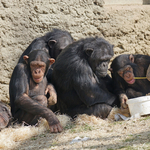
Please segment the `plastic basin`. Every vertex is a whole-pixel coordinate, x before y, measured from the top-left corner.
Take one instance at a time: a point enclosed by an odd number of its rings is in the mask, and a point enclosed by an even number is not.
[[[131,116],[135,116],[136,114],[140,114],[140,116],[145,115],[146,115],[150,114],[150,96],[142,96],[140,97],[135,98],[131,99],[128,99],[127,103],[128,105]]]

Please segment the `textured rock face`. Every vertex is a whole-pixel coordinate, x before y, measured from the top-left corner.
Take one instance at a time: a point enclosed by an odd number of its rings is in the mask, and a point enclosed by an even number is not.
[[[21,54],[27,47],[31,42],[35,38],[43,35],[47,32],[54,28],[58,28],[69,31],[75,40],[86,37],[91,36],[99,36],[103,37],[109,41],[110,43],[114,44],[115,57],[116,56],[123,53],[135,53],[150,54],[150,15],[149,6],[144,5],[142,6],[137,5],[127,6],[107,6],[101,7],[104,1],[98,0],[58,0],[26,0],[22,1],[16,0],[1,0],[0,5],[0,98],[2,101],[9,102],[9,93],[8,86],[11,75],[14,68]]]

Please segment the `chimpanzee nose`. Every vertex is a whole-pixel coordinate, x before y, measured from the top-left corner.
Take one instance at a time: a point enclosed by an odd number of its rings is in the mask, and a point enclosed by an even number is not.
[[[103,67],[107,66],[106,65],[104,61],[103,63]]]
[[[126,77],[129,78],[131,77],[131,74],[130,73],[126,73]]]
[[[36,69],[38,70],[35,70],[35,74],[39,74],[40,73],[40,69]]]

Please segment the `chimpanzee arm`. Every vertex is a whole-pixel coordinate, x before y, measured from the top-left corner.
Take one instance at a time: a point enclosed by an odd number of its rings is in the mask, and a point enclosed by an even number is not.
[[[108,91],[106,91],[101,87],[100,87],[98,82],[96,78],[91,74],[91,76],[88,74],[84,72],[81,76],[78,76],[74,77],[74,82],[73,80],[74,88],[76,91],[82,102],[83,101],[87,106],[91,106],[95,104],[102,103],[106,103],[110,105],[114,102],[116,98],[113,94]],[[99,82],[101,82],[100,80]]]
[[[121,108],[124,109],[128,108],[128,105],[126,103],[128,99],[128,98],[124,89],[125,89],[125,85],[123,84],[121,84],[120,80],[122,80],[119,76],[117,77],[113,77],[112,79],[113,83],[113,87],[114,91],[113,92],[117,97],[119,99]]]
[[[121,106],[121,108],[126,109],[124,108],[128,108],[128,106],[126,102],[127,102],[129,98],[133,98],[145,95],[141,92],[138,92],[132,89],[133,88],[128,88],[124,94],[123,92],[119,94],[119,98]]]
[[[133,90],[135,89],[129,88],[126,90],[126,94],[128,98],[133,98],[141,96],[144,96],[144,93],[137,91]]]
[[[29,84],[28,73],[27,69],[24,64],[20,63],[19,63],[15,68],[13,73],[12,76],[10,84],[10,93],[14,92],[12,93],[14,94],[10,94],[11,96],[11,102],[13,98],[14,100],[15,106],[16,104],[18,108],[25,110],[25,111],[34,115],[38,115],[46,119],[51,127],[52,125],[60,123],[59,122],[59,121],[51,110],[41,105],[37,102],[33,100],[28,96]]]
[[[59,122],[55,115],[54,114],[51,110],[41,105],[35,101],[31,99],[28,95],[24,93],[17,97],[16,102],[15,100],[16,105],[20,106],[19,107],[27,112],[28,112],[34,115],[38,115],[46,119],[50,125],[53,125],[58,123]]]
[[[47,93],[48,101],[48,107],[49,107],[57,103],[57,94],[55,89],[53,85],[49,83],[47,86],[47,87],[45,91],[45,96]]]

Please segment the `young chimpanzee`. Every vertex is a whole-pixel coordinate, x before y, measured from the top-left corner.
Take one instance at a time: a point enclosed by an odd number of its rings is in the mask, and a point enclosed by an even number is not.
[[[18,63],[14,70],[10,80],[9,89],[11,108],[12,116],[20,122],[25,121],[27,124],[34,125],[38,122],[39,117],[41,117],[45,118],[48,122],[50,129],[51,132],[61,132],[62,130],[62,126],[61,126],[59,121],[51,110],[47,108],[47,99],[46,94],[49,90],[49,86],[47,83],[46,74],[51,64],[55,63],[55,59],[51,58],[49,58],[49,54],[46,51],[42,50],[35,50],[26,55],[23,56],[25,63]]]
[[[59,29],[53,29],[52,31],[45,34],[45,35],[35,39],[32,42],[23,53],[20,58],[18,62],[19,63],[23,63],[25,60],[23,58],[24,55],[27,55],[32,51],[39,49],[43,50],[47,49],[49,51],[49,55],[53,58],[56,59],[57,57],[64,48],[73,42],[73,39],[71,35],[68,31],[64,31]],[[50,94],[51,101],[51,105],[55,104],[57,101],[57,96],[54,88],[52,84],[51,87],[51,93],[47,95],[49,97]],[[47,75],[46,76],[49,83],[51,83],[52,66],[48,71]]]
[[[113,106],[117,104],[116,98],[114,94],[111,94],[113,90],[111,84],[111,79],[107,73],[108,67],[109,62],[113,55],[113,45],[112,45],[104,39],[96,37],[92,37],[90,38],[85,38],[71,44],[63,50],[57,58],[53,68],[52,79],[53,83],[55,86],[57,93],[58,101],[57,105],[61,113],[66,113],[72,117],[78,114],[82,114],[84,113],[90,115],[94,115],[98,117],[105,118],[107,117]]]
[[[9,109],[4,103],[0,101],[0,130],[4,128],[9,125],[10,119],[11,121],[11,114]]]
[[[146,77],[147,70],[149,66],[150,62],[150,56],[144,55],[137,54],[139,55],[122,54],[124,55],[120,55],[114,59],[111,65],[110,71],[111,71],[113,81],[114,85],[115,92],[119,97],[121,103],[121,107],[123,108],[127,108],[128,107],[126,103],[126,102],[128,99],[129,98],[133,98],[146,95],[146,94],[150,92],[150,81],[149,81],[146,79],[135,79],[135,77]]]

